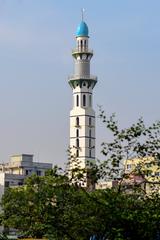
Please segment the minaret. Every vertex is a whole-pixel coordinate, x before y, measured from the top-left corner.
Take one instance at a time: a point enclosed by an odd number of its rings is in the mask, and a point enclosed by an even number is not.
[[[79,168],[89,168],[90,164],[95,162],[95,113],[92,106],[93,102],[93,95],[92,91],[97,81],[97,77],[90,74],[90,62],[93,55],[93,51],[89,49],[89,33],[87,24],[83,20],[82,16],[82,20],[77,29],[76,34],[76,48],[72,51],[72,55],[74,59],[74,65],[75,67],[73,75],[69,77],[69,83],[73,91],[73,107],[70,113],[70,149],[72,158],[77,159],[79,163]],[[71,160],[70,168],[74,168],[74,164]]]

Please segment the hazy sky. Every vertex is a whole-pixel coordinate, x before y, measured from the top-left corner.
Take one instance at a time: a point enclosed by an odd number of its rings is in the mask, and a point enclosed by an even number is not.
[[[85,7],[85,20],[89,26],[90,36],[90,47],[94,49],[95,54],[92,63],[92,74],[97,75],[99,80],[94,90],[94,107],[98,115],[97,105],[103,105],[107,115],[115,111],[122,127],[128,126],[142,115],[147,123],[160,119],[160,14],[160,0],[83,0],[79,1],[71,0],[0,0],[0,162],[8,161],[10,155],[21,153],[34,153],[36,161],[43,161],[62,164],[67,160],[66,150],[69,143],[69,113],[72,101],[72,92],[67,82],[68,75],[73,74],[73,61],[71,55],[71,50],[75,45],[75,31],[81,19],[80,8]],[[100,157],[99,151],[99,145],[107,136],[101,122],[97,118],[97,156]]]

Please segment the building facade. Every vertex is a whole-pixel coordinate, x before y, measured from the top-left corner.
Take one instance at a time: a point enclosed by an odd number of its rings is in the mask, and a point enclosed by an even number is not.
[[[4,192],[6,187],[13,187],[23,185],[25,178],[33,174],[35,174],[39,176],[44,176],[46,171],[50,169],[52,169],[52,164],[48,163],[44,163],[34,162],[33,159],[33,155],[27,154],[22,154],[18,155],[15,155],[11,157],[10,162],[2,164],[0,164],[0,200]]]
[[[147,157],[139,158],[126,159],[125,169],[125,173],[128,177],[123,181],[125,186],[128,186],[127,185],[132,187],[132,185],[138,184],[148,193],[149,193],[154,190],[158,190],[156,191],[160,192],[160,172],[159,159],[154,159],[156,158],[149,156],[145,156]]]
[[[95,112],[93,109],[93,89],[97,82],[97,77],[90,74],[90,62],[93,55],[93,51],[89,49],[89,32],[87,24],[82,20],[77,29],[76,34],[76,48],[72,51],[72,55],[74,60],[74,74],[69,77],[69,85],[71,86],[73,93],[73,107],[70,113],[70,156],[71,154],[70,168],[72,168],[76,165],[73,159],[77,160],[80,168],[84,168],[89,167],[89,165],[95,161]]]

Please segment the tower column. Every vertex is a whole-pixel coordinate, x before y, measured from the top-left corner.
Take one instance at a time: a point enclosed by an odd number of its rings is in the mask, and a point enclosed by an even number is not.
[[[70,144],[71,154],[73,159],[77,159],[76,163],[72,160],[70,164],[70,168],[74,168],[75,164],[79,163],[79,169],[88,168],[95,160],[95,113],[92,107],[93,97],[93,89],[97,81],[97,77],[90,74],[90,62],[93,55],[93,51],[88,48],[89,44],[88,25],[82,20],[77,29],[76,36],[76,48],[72,51],[72,55],[74,59],[75,64],[75,68],[74,73],[69,79],[69,83],[72,89],[73,93],[73,107],[70,113]]]

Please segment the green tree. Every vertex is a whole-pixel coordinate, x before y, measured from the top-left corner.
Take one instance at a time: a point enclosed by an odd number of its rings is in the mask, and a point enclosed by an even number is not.
[[[153,167],[155,165],[160,166],[160,121],[155,122],[150,126],[146,126],[142,118],[140,118],[137,122],[133,124],[128,128],[120,129],[114,113],[108,119],[104,111],[100,106],[100,112],[99,116],[104,124],[109,134],[111,140],[102,143],[102,153],[105,157],[105,161],[99,162],[98,171],[98,177],[106,179],[106,178],[110,179],[119,178],[122,180],[128,176],[126,173],[126,163],[128,159],[132,159],[136,158],[141,160],[134,173],[138,175],[143,177],[147,174],[148,168],[143,166],[147,166],[146,162],[148,158],[152,157],[153,161],[150,161],[150,163]]]
[[[3,198],[2,204],[4,212],[3,221],[5,226],[17,228],[19,232],[26,236],[39,238],[46,236],[50,239],[62,240],[60,239],[73,240],[90,239],[90,236],[96,236],[98,240],[107,239],[113,240],[118,239],[156,239],[156,235],[160,229],[159,223],[160,221],[160,198],[159,194],[154,194],[153,196],[139,195],[139,193],[127,194],[123,191],[119,192],[115,189],[97,190],[88,193],[86,190],[75,185],[70,185],[64,176],[53,173],[49,173],[46,177],[33,176],[27,179],[25,187],[11,188],[7,190]]]
[[[13,188],[9,188],[5,193],[2,200],[2,207],[3,211],[2,220],[3,224],[7,227],[12,227],[18,229],[18,231],[27,236],[40,238],[46,236],[50,239],[61,240],[89,240],[91,236],[95,236],[97,240],[130,240],[134,239],[149,240],[155,240],[160,232],[160,197],[159,192],[154,191],[148,194],[139,187],[136,184],[130,193],[126,192],[122,184],[122,180],[128,177],[125,171],[125,159],[132,157],[137,157],[142,158],[146,156],[151,156],[155,158],[157,164],[159,160],[160,152],[160,137],[159,133],[160,129],[160,123],[158,122],[147,128],[142,119],[128,128],[120,130],[113,114],[108,120],[102,109],[100,115],[107,128],[113,135],[112,140],[102,144],[102,152],[106,158],[104,162],[99,162],[90,169],[90,174],[94,180],[105,179],[119,178],[119,184],[114,188],[110,189],[89,191],[89,189],[82,188],[78,183],[83,176],[82,169],[73,169],[72,180],[68,178],[65,172],[61,172],[57,167],[50,171],[43,177],[33,175],[27,179],[24,186]],[[144,170],[140,166],[134,173],[144,176]]]

